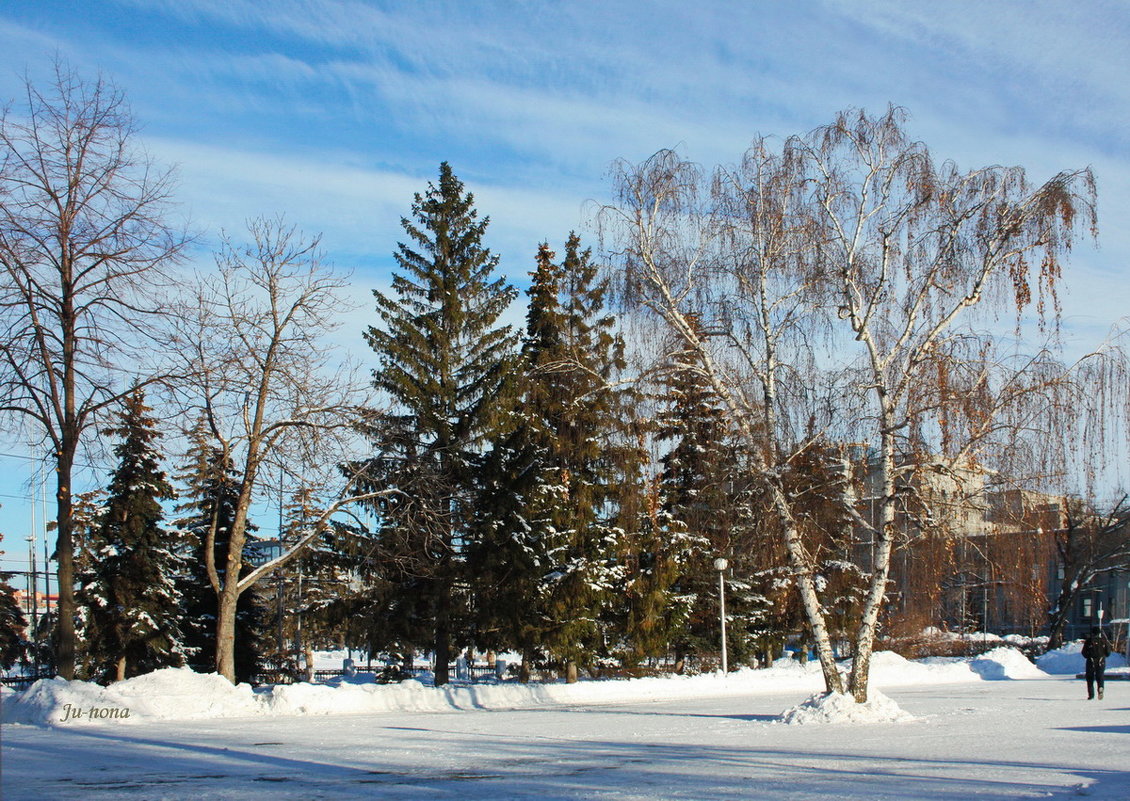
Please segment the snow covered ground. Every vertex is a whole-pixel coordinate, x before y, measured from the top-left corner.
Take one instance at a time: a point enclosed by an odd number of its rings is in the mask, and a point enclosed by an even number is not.
[[[184,671],[164,671],[103,688],[76,682],[42,682],[21,695],[4,694],[1,789],[3,799],[208,799],[487,798],[713,799],[758,798],[937,799],[1074,797],[1126,799],[1130,780],[1130,682],[1110,681],[1105,701],[1086,701],[1083,683],[1073,678],[1082,660],[1069,650],[1045,657],[1039,670],[1013,650],[999,649],[974,660],[929,660],[911,663],[889,653],[876,656],[872,710],[849,709],[810,698],[822,685],[817,670],[789,663],[730,675],[520,687],[513,684],[433,688],[410,682],[403,685],[342,684],[338,687],[298,685],[256,692]]]

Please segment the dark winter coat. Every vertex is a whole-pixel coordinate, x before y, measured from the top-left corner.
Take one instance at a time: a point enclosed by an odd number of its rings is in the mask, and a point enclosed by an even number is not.
[[[1084,640],[1082,650],[1082,654],[1086,660],[1090,661],[1099,662],[1105,661],[1106,657],[1111,653],[1111,646],[1109,641],[1103,633],[1089,635]]]

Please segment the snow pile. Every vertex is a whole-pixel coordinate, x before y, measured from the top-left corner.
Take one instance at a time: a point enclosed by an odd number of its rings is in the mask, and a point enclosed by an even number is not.
[[[978,676],[972,672],[967,658],[937,657],[911,661],[896,653],[884,651],[873,653],[871,663],[871,679],[874,684],[885,686],[899,686],[926,683],[932,684],[965,682],[978,680]]]
[[[907,722],[915,720],[913,716],[903,710],[893,700],[872,688],[868,694],[868,702],[858,704],[851,695],[838,693],[824,693],[813,695],[801,704],[788,710],[781,715],[780,722],[789,725],[799,725],[841,723],[874,723]]]
[[[187,668],[168,668],[103,687],[98,684],[54,678],[38,681],[23,693],[4,696],[3,722],[57,725],[105,722],[114,723],[150,720],[233,717],[257,714],[259,705],[250,686],[231,684],[216,674],[198,674]]]
[[[1045,675],[1045,671],[1030,661],[1020,652],[1011,648],[999,647],[989,651],[970,661],[970,669],[986,680],[994,680],[1039,678]]]
[[[1018,650],[1008,647],[998,647],[978,657],[929,657],[912,662],[892,652],[876,652],[872,659],[871,676],[873,684],[889,687],[928,683],[933,684],[954,683],[983,680],[1020,679],[1045,677],[1045,673],[1035,666]]]
[[[1032,637],[1016,634],[1000,635],[988,632],[971,631],[967,632],[955,632],[944,630],[934,627],[927,627],[922,630],[922,636],[929,641],[957,643],[963,643],[969,645],[986,645],[990,643],[1006,645],[1020,649],[1025,648],[1037,648],[1045,646],[1049,638],[1045,636]]]
[[[584,681],[574,684],[452,684],[437,688],[412,680],[386,686],[359,677],[328,684],[279,685],[253,690],[248,684],[234,686],[215,674],[198,674],[186,668],[166,669],[104,687],[92,683],[55,679],[39,681],[23,693],[4,695],[3,722],[44,725],[115,724],[198,718],[367,714],[397,712],[528,708],[549,705],[626,703],[799,690],[810,692],[821,684],[819,667],[783,660],[767,670],[742,669],[723,677],[717,674],[624,680]]]
[[[1085,661],[1081,652],[1082,644],[1080,640],[1066,644],[1060,648],[1046,653],[1037,658],[1036,663],[1041,670],[1047,673],[1057,675],[1075,675],[1085,671]],[[1120,673],[1127,664],[1125,655],[1113,652],[1107,660],[1108,673],[1112,670]]]
[[[1046,673],[1058,675],[1073,675],[1084,670],[1084,659],[1081,653],[1082,642],[1071,642],[1054,651],[1050,651],[1038,657],[1036,661],[1038,667]]]
[[[411,712],[435,712],[472,709],[508,709],[569,702],[573,685],[506,684],[496,685],[452,685],[436,688],[416,680],[410,680],[397,684],[345,683],[335,686],[307,684],[277,685],[257,693],[263,715],[332,715],[362,713]],[[582,692],[579,703],[599,701]]]
[[[141,717],[165,719],[172,717],[193,719],[200,718],[244,716],[256,713],[257,703],[250,685],[233,685],[218,674],[198,674],[187,668],[168,668],[111,685],[108,689],[118,690],[137,708]]]

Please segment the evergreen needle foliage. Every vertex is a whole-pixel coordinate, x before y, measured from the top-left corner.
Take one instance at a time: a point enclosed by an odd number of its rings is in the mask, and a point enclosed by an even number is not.
[[[470,556],[480,592],[477,596],[481,639],[490,645],[509,644],[523,653],[523,677],[528,677],[532,661],[550,659],[575,679],[577,665],[589,665],[605,648],[601,624],[623,575],[616,558],[622,537],[616,501],[633,466],[612,422],[626,419],[623,393],[612,388],[613,378],[623,367],[623,343],[615,332],[615,319],[604,311],[605,285],[597,280],[597,267],[575,234],[569,236],[561,263],[545,243],[539,249],[531,288],[518,388],[505,435],[495,441],[484,466],[484,497],[479,509],[478,535]]]
[[[103,508],[87,545],[93,557],[79,593],[86,613],[84,620],[85,670],[92,679],[119,680],[163,667],[183,665],[182,635],[180,624],[180,592],[174,579],[180,564],[175,536],[163,526],[162,502],[176,497],[160,465],[160,457],[155,447],[159,434],[140,388],[126,397],[118,424],[103,433],[120,438],[113,451],[119,461],[111,479]]]
[[[465,640],[469,607],[464,570],[468,523],[472,514],[476,467],[484,443],[503,426],[516,340],[509,327],[497,323],[516,295],[503,278],[491,277],[499,261],[482,242],[489,219],[479,219],[472,196],[444,162],[437,183],[415,196],[411,217],[401,220],[410,242],[399,244],[392,296],[374,290],[381,325],[370,327],[365,338],[380,357],[373,383],[391,399],[394,411],[371,433],[382,455],[369,466],[376,486],[396,487],[402,493],[375,506],[381,520],[379,549],[387,566],[385,584],[374,603],[396,622],[375,638],[406,645],[430,642],[436,658],[436,684],[445,684],[453,640]]]

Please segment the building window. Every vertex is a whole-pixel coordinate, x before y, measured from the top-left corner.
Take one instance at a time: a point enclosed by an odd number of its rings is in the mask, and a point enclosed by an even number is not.
[[[1087,597],[1082,599],[1082,618],[1088,618],[1092,617],[1093,611],[1093,602],[1092,598]]]

